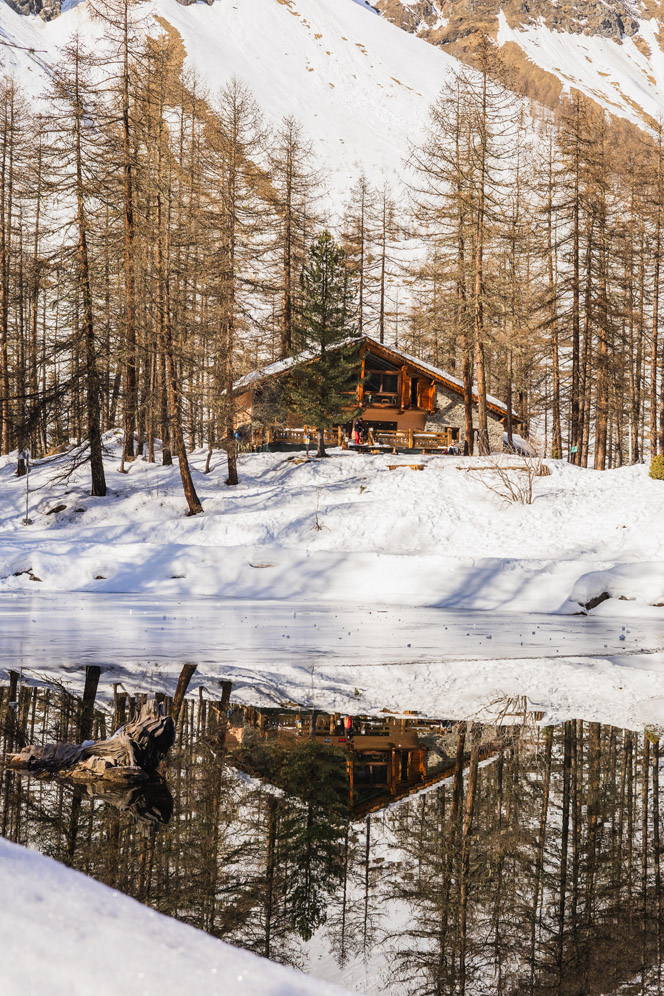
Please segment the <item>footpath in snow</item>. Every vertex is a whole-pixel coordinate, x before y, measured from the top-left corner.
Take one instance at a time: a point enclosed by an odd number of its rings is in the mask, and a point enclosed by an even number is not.
[[[89,469],[84,466],[63,482],[64,457],[55,457],[36,466],[30,476],[30,526],[23,525],[26,480],[15,477],[15,458],[0,457],[0,590],[115,593],[343,602],[531,612],[577,611],[589,603],[594,612],[610,613],[617,599],[626,599],[619,612],[664,614],[664,515],[664,484],[650,479],[643,464],[602,473],[548,460],[550,476],[535,479],[533,504],[509,504],[486,485],[499,483],[487,466],[498,460],[513,466],[517,457],[474,458],[380,454],[376,456],[333,450],[329,459],[301,462],[301,454],[263,453],[241,456],[239,487],[226,487],[225,454],[214,453],[209,475],[204,474],[206,451],[192,455],[194,478],[206,514],[187,518],[177,467],[166,468],[139,460],[120,475],[117,437],[109,438],[106,464],[108,495],[103,499],[89,497]],[[409,464],[423,464],[424,470],[413,472]]]

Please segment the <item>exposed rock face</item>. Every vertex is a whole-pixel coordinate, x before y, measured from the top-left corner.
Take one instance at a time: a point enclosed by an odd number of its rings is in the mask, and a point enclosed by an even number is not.
[[[418,0],[407,4],[400,0],[376,0],[376,5],[386,17],[406,30],[416,33],[441,46],[452,45],[479,32],[495,36],[501,7],[511,27],[527,26],[541,21],[554,30],[575,34],[597,35],[620,42],[622,37],[635,35],[640,25],[628,0],[560,0],[559,4],[548,0]]]
[[[62,0],[30,0],[6,0],[9,6],[18,13],[26,15],[30,14],[40,16],[44,21],[49,21],[58,16],[61,12],[61,8]]]
[[[37,15],[47,22],[60,15],[63,0],[6,0],[9,6],[18,13],[26,15],[30,14]],[[179,3],[185,6],[198,2],[198,0],[178,0]],[[215,0],[204,0],[208,5],[212,5]]]
[[[639,18],[661,17],[660,0],[375,0],[383,16],[402,28],[445,50],[466,64],[476,65],[479,41],[484,37],[497,38],[501,11],[510,28],[514,29],[518,38],[519,31],[542,24],[552,31],[571,37],[592,36],[609,39],[617,44],[635,36],[635,42],[648,55],[650,48],[639,33],[640,27]],[[521,47],[518,40],[505,42],[501,48],[503,58],[512,75],[513,87],[525,96],[553,109],[558,105],[564,84],[571,82],[555,70],[545,69],[534,54]],[[647,76],[644,83],[654,82],[651,76]],[[615,96],[611,93],[607,102],[612,103]]]

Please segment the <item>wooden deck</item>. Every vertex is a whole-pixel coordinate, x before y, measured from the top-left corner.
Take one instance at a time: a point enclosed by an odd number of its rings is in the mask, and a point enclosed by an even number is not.
[[[369,431],[368,439],[359,447],[364,450],[381,449],[393,451],[406,450],[415,450],[425,453],[446,453],[455,446],[451,429],[444,432],[417,432],[412,430],[387,432]],[[267,426],[252,429],[251,446],[256,449],[282,444],[304,448],[306,444],[305,439],[308,434],[310,449],[317,449],[317,430],[308,427],[296,428],[279,428]],[[342,446],[344,435],[342,427],[324,430],[325,446]],[[349,448],[355,448],[354,444],[349,442]]]

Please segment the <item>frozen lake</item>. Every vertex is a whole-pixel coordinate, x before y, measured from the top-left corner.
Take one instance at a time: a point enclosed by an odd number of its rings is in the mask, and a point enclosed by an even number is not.
[[[343,665],[571,657],[587,658],[651,655],[664,653],[664,622],[649,618],[619,622],[600,617],[462,611],[418,608],[296,604],[280,602],[219,600],[215,598],[149,598],[141,595],[76,594],[29,596],[7,594],[0,597],[0,662],[39,660],[52,665],[71,663],[73,657],[83,664],[195,660],[202,664],[240,664],[260,666],[300,658],[302,662],[333,661]]]
[[[415,710],[427,715],[464,714],[502,697],[522,695],[554,720],[574,715],[639,726],[647,722],[664,722],[664,698],[659,692],[664,665],[664,626],[654,618],[642,619],[457,611],[433,609],[297,604],[116,595],[6,595],[0,597],[0,668],[42,675],[57,673],[77,684],[85,664],[99,664],[127,683],[148,682],[155,688],[170,684],[184,660],[198,664],[197,683],[207,688],[228,677],[240,697],[276,702],[291,701],[342,710],[346,708]]]
[[[660,993],[663,959],[659,729],[664,728],[664,627],[654,619],[564,616],[170,598],[43,594],[0,597],[0,777],[0,834],[84,872],[144,903],[230,942],[373,996],[465,991],[468,996],[523,993]],[[184,662],[196,663],[175,744],[158,778],[133,787],[40,778],[3,766],[18,745],[85,740],[78,702],[88,665],[101,666],[92,737],[101,740],[134,715],[143,695],[171,695]],[[226,701],[220,683],[231,682]]]

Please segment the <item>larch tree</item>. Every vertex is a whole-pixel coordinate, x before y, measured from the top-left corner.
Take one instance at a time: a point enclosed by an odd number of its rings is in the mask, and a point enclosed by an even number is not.
[[[162,404],[166,409],[162,416],[162,423],[165,415],[175,447],[184,492],[190,516],[202,513],[203,509],[194,485],[187,454],[183,428],[182,393],[178,366],[177,331],[173,327],[172,239],[176,205],[176,176],[179,164],[173,147],[174,137],[169,126],[169,114],[173,91],[177,91],[177,74],[172,70],[178,59],[169,39],[160,38],[153,43],[151,108],[152,124],[150,132],[152,172],[152,180],[150,192],[155,228],[154,274],[156,289],[156,317],[157,333],[155,339],[160,361],[162,386]]]
[[[414,175],[411,188],[417,233],[428,249],[428,266],[433,294],[431,314],[433,328],[443,326],[437,315],[446,300],[450,301],[447,311],[447,323],[459,351],[463,378],[465,422],[464,445],[465,451],[472,454],[474,443],[473,408],[473,374],[471,344],[472,320],[469,299],[469,243],[471,239],[471,202],[469,152],[470,130],[462,78],[456,77],[445,85],[430,111],[430,127],[425,142],[411,151],[409,163]]]
[[[269,161],[271,192],[275,221],[275,249],[278,260],[276,281],[281,301],[279,312],[279,343],[277,353],[282,358],[290,354],[293,344],[293,324],[299,289],[299,278],[316,218],[315,213],[321,190],[321,175],[315,164],[311,142],[304,137],[301,125],[292,117],[285,117],[270,142]]]
[[[352,274],[357,288],[357,321],[359,335],[368,333],[374,324],[373,317],[375,310],[373,298],[376,290],[376,265],[378,261],[374,248],[377,238],[377,192],[369,183],[366,176],[363,172],[349,193],[349,201],[345,211],[343,244],[349,270]]]
[[[480,453],[488,453],[487,389],[486,352],[493,307],[488,270],[498,231],[503,223],[504,195],[512,166],[510,140],[514,131],[515,98],[502,82],[504,68],[487,40],[480,48],[480,70],[460,69],[443,89],[432,109],[430,130],[425,142],[411,152],[410,164],[417,177],[411,184],[420,238],[438,246],[442,252],[437,254],[454,277],[458,336],[462,358],[466,418],[465,448],[468,453],[473,450],[473,359],[477,401],[477,434]]]
[[[464,95],[469,104],[471,202],[473,239],[472,262],[472,292],[473,338],[478,405],[478,446],[481,456],[490,452],[487,415],[487,385],[485,354],[488,331],[486,265],[496,227],[501,225],[505,185],[509,182],[511,170],[511,140],[513,133],[514,97],[503,81],[505,69],[490,40],[484,37],[478,51],[478,77],[465,72],[463,78]]]
[[[569,99],[562,103],[559,117],[558,142],[561,164],[564,169],[564,178],[566,194],[564,210],[566,238],[561,248],[566,261],[567,276],[564,285],[560,286],[559,292],[571,298],[565,316],[571,324],[571,367],[570,406],[570,452],[571,462],[581,465],[583,458],[582,377],[581,328],[581,305],[582,291],[581,276],[582,256],[584,176],[586,172],[591,147],[588,103],[578,91],[573,91]]]
[[[99,342],[96,325],[95,291],[91,252],[91,229],[105,185],[105,165],[100,154],[100,135],[89,124],[96,116],[95,106],[100,98],[91,77],[90,56],[77,35],[63,53],[63,57],[52,79],[50,91],[51,108],[48,120],[50,167],[60,178],[60,196],[64,199],[70,213],[67,222],[73,236],[71,251],[77,263],[77,277],[73,287],[73,323],[76,340],[76,353],[80,355],[80,366],[73,371],[75,378],[83,380],[85,397],[85,435],[91,471],[91,494],[101,498],[107,493],[103,461],[101,420],[101,388]]]
[[[135,437],[138,415],[138,369],[136,283],[137,230],[135,194],[136,150],[133,133],[136,104],[134,89],[138,77],[141,72],[144,52],[140,31],[144,17],[140,12],[138,0],[92,0],[91,9],[94,16],[103,22],[108,50],[106,80],[109,102],[109,155],[116,159],[121,187],[120,199],[122,206],[123,305],[124,309],[121,353],[123,392],[123,447],[120,469],[124,473],[126,462],[136,458]]]
[[[205,207],[210,249],[210,261],[216,275],[210,289],[216,305],[219,332],[214,360],[218,396],[216,402],[220,415],[221,437],[227,452],[228,473],[227,484],[238,484],[234,391],[238,355],[241,351],[242,337],[251,327],[255,312],[252,306],[262,281],[257,268],[258,261],[268,254],[270,246],[265,226],[269,176],[264,162],[266,132],[262,116],[254,98],[243,84],[233,78],[212,102],[207,131],[208,143],[205,169],[208,197]]]
[[[397,218],[397,210],[393,192],[386,181],[377,197],[375,239],[375,251],[377,259],[378,304],[377,327],[379,343],[383,344],[385,340],[388,311],[388,291],[391,283],[396,275],[403,271],[403,266],[397,259],[400,246],[402,231]]]

